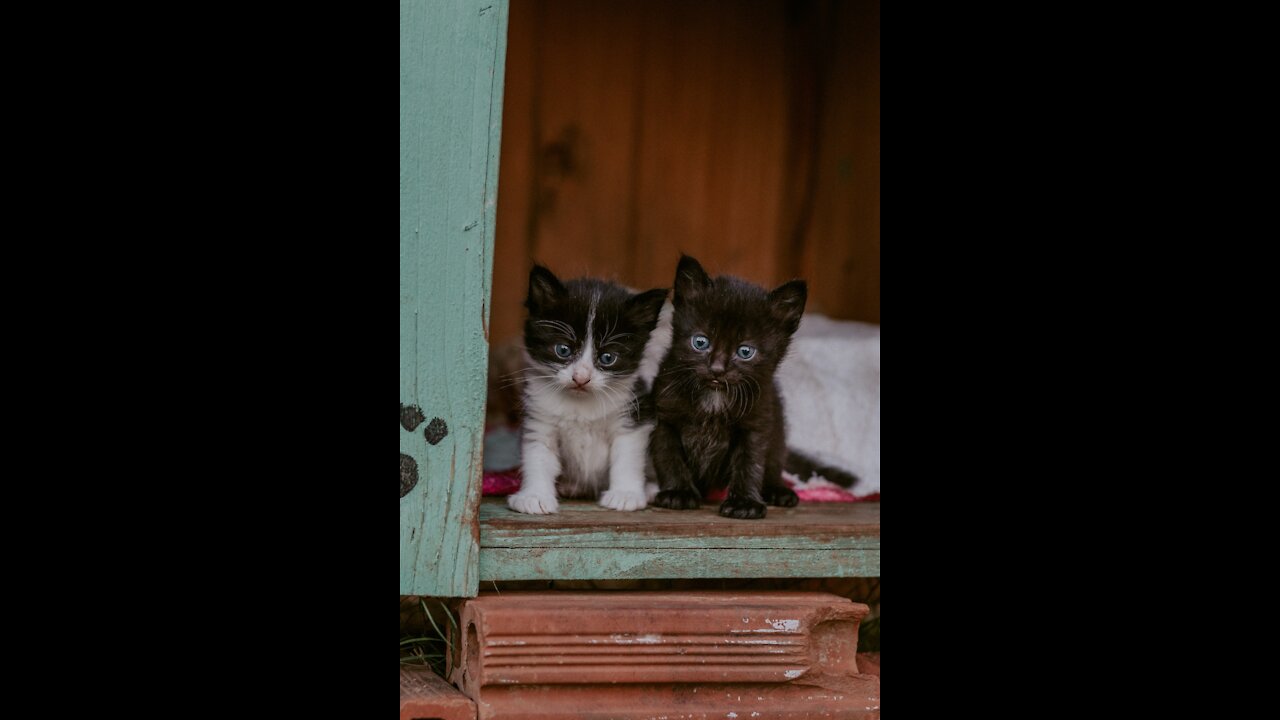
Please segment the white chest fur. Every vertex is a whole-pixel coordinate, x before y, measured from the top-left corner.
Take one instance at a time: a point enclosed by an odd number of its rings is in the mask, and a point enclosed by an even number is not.
[[[601,488],[608,486],[611,452],[614,442],[629,423],[614,416],[591,420],[561,419],[556,423],[562,467],[559,491],[562,496],[578,498],[597,498]]]

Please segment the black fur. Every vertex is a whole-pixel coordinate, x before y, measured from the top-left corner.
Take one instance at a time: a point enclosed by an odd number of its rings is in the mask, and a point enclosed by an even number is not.
[[[531,272],[528,298],[526,303],[529,313],[525,328],[526,349],[535,363],[548,368],[557,368],[574,363],[583,351],[588,332],[587,324],[592,302],[596,299],[596,312],[591,333],[599,355],[605,351],[618,355],[618,362],[610,368],[597,364],[597,369],[608,376],[625,377],[635,374],[643,360],[645,348],[655,328],[669,292],[665,289],[656,289],[636,295],[618,284],[590,278],[561,282],[547,267],[535,266]],[[632,420],[639,422],[652,418],[652,411],[642,412],[637,402],[632,409]],[[573,354],[565,360],[557,356],[556,347],[561,344],[569,345]],[[639,382],[635,395],[640,398],[645,389]]]
[[[631,420],[635,424],[653,423],[656,419],[656,407],[651,393],[642,379],[638,378],[632,392],[637,399],[631,406]]]
[[[785,467],[787,471],[797,476],[802,480],[807,480],[815,474],[846,488],[850,488],[859,482],[859,477],[845,470],[821,462],[807,455],[794,450],[789,450],[788,457]]]
[[[677,269],[673,345],[656,379],[651,399],[658,422],[650,447],[650,456],[663,488],[653,505],[676,510],[696,509],[708,490],[728,487],[728,498],[720,508],[721,516],[743,519],[764,518],[768,505],[795,507],[799,498],[781,479],[787,456],[784,407],[774,377],[801,322],[807,299],[807,285],[798,280],[771,291],[732,277],[711,278],[695,259],[685,256]],[[700,352],[691,344],[695,335],[704,335],[712,342],[707,352]],[[749,361],[735,354],[744,344],[756,349],[757,355]]]

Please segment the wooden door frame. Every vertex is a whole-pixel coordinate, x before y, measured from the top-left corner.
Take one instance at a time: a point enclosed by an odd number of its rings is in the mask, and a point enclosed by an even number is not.
[[[402,407],[399,451],[416,465],[419,481],[400,503],[400,594],[467,598],[477,594],[479,583],[478,509],[481,489],[489,336],[489,321],[509,0],[400,0],[400,400]],[[405,423],[404,406],[421,408],[422,418]]]

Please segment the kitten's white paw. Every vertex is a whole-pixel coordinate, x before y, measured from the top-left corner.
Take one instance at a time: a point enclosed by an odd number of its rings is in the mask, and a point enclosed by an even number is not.
[[[558,513],[559,505],[558,501],[555,497],[551,497],[522,492],[508,497],[508,506],[517,513],[539,515],[554,514]]]
[[[606,508],[619,511],[630,512],[641,510],[647,507],[648,501],[644,493],[617,491],[607,491],[602,496],[599,504]]]

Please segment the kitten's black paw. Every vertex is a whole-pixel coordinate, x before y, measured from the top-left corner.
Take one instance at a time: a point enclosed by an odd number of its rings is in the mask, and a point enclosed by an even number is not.
[[[764,500],[768,505],[785,508],[791,508],[796,507],[799,503],[799,498],[797,494],[789,488],[780,486],[766,486],[763,492]]]
[[[722,504],[719,513],[724,517],[736,519],[762,519],[766,517],[768,507],[764,504],[747,498],[735,498],[731,497]]]
[[[652,502],[652,506],[674,510],[695,510],[701,508],[701,498],[697,493],[687,490],[669,490],[660,492]]]

